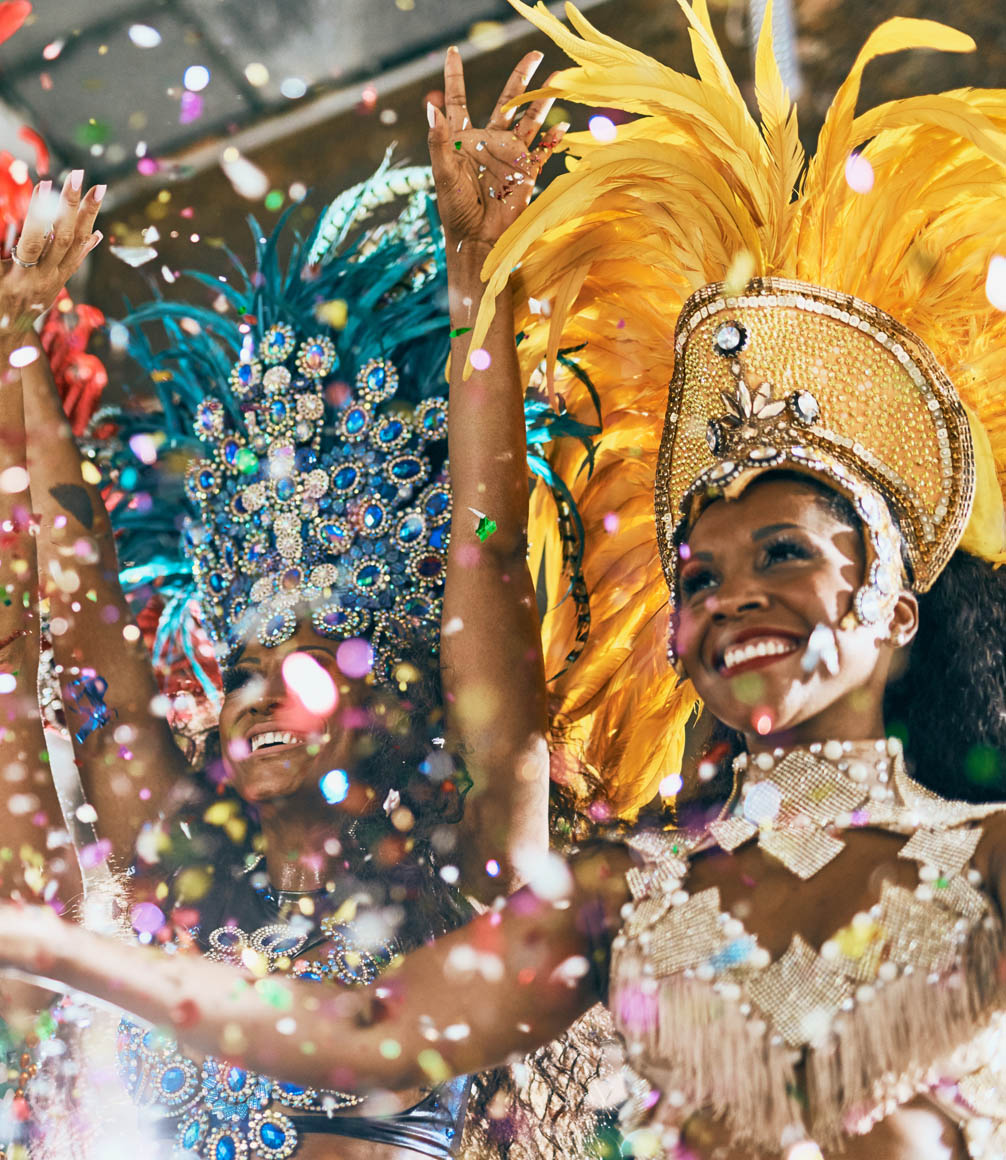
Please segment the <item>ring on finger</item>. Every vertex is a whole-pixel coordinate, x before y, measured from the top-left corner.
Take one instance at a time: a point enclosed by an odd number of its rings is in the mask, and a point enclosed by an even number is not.
[[[25,269],[29,269],[37,266],[41,260],[41,256],[34,261],[29,262],[22,259],[17,252],[17,246],[16,242],[11,251],[11,258],[15,264]]]

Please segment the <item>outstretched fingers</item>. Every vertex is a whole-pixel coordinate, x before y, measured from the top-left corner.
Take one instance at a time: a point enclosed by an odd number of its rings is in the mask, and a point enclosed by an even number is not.
[[[20,236],[16,244],[16,255],[22,262],[33,265],[40,260],[45,246],[49,223],[53,221],[52,181],[46,180],[39,183],[33,191]]]
[[[58,267],[73,242],[81,198],[83,171],[78,169],[71,172],[64,182],[55,214],[52,220],[52,233],[50,243],[45,255],[46,263]]]
[[[554,103],[553,96],[536,100],[531,103],[518,122],[514,126],[514,132],[529,146],[543,125]],[[545,88],[550,87],[555,74],[553,73],[545,83]]]
[[[71,239],[58,265],[63,281],[68,280],[79,267],[89,252],[101,241],[103,236],[100,231],[94,232],[94,226],[106,189],[106,185],[99,185],[92,188],[79,203]]]
[[[543,53],[536,51],[531,51],[520,60],[508,79],[498,99],[488,122],[488,128],[503,129],[509,127],[515,110],[505,108],[509,103],[523,94],[531,78],[543,59]]]
[[[450,134],[461,132],[470,127],[470,120],[468,113],[462,60],[459,49],[454,45],[448,49],[445,61],[444,76],[445,110],[447,130]]]

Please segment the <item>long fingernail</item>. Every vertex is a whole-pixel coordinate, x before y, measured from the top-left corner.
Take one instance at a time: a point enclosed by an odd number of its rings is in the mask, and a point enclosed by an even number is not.
[[[553,132],[565,134],[570,128],[570,123],[566,122],[557,123],[553,128]]]
[[[436,124],[436,108],[432,102],[427,102],[427,106],[426,106],[429,125],[432,129]]]
[[[104,197],[107,191],[107,184],[100,184],[95,187],[93,193],[93,198],[96,203],[100,203]]]
[[[84,174],[83,169],[75,169],[70,172],[69,177],[70,188],[75,192],[79,192],[82,185]]]
[[[104,234],[100,231],[95,231],[90,240],[88,251],[93,250],[103,239]]]
[[[48,180],[41,181],[38,186],[38,193],[43,196],[47,195],[51,192],[52,182]]]

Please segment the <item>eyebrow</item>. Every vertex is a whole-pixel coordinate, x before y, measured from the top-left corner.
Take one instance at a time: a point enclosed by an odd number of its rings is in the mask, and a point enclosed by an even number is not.
[[[800,530],[798,525],[791,523],[778,523],[765,526],[752,533],[752,540],[758,542],[778,532],[785,530]],[[714,554],[709,551],[692,551],[689,559],[705,562],[711,562],[714,558]]]
[[[799,526],[792,523],[777,523],[779,524],[768,525],[759,529],[752,534],[752,539],[757,542],[780,531],[787,530],[799,530]]]
[[[329,658],[333,656],[332,652],[324,646],[320,645],[308,645],[293,651],[309,653],[307,652],[319,651]],[[253,664],[261,666],[261,659],[256,656],[250,656],[239,663],[248,664]]]

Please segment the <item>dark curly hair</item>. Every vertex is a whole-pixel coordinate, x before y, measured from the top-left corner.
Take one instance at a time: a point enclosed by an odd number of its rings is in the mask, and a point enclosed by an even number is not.
[[[1006,571],[959,549],[929,591],[919,596],[919,630],[910,648],[906,670],[888,684],[883,704],[887,732],[902,739],[911,773],[921,784],[945,797],[978,802],[1006,800]],[[720,773],[691,797],[690,806],[699,810],[728,793],[730,759],[745,748],[741,735],[716,721],[712,727],[706,749],[719,765]],[[862,522],[849,500],[816,478],[791,472],[772,472],[761,478],[789,479],[810,487],[835,518],[863,534]]]

